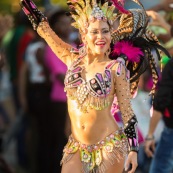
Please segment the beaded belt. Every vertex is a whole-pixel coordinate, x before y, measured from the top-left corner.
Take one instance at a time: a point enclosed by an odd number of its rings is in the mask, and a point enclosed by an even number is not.
[[[64,149],[64,156],[61,163],[66,163],[72,158],[73,154],[77,152],[79,149],[80,155],[80,159],[83,164],[83,169],[84,173],[87,173],[96,169],[100,169],[99,173],[104,171],[106,169],[107,165],[108,164],[103,163],[102,151],[103,152],[105,152],[110,160],[109,163],[112,164],[117,160],[119,161],[122,158],[127,154],[127,139],[122,129],[114,132],[109,135],[104,139],[100,141],[96,144],[90,145],[83,144],[80,142],[76,140],[71,136],[70,136],[67,144]]]

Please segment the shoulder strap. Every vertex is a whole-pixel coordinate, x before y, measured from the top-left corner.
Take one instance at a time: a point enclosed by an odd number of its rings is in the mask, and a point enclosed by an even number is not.
[[[113,60],[107,65],[106,65],[105,69],[107,70],[112,68],[115,64],[117,61],[118,60]]]

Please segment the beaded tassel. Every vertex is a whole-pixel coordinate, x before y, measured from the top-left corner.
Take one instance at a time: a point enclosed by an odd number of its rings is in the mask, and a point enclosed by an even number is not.
[[[118,130],[120,131],[116,131],[109,135],[104,139],[95,144],[91,145],[89,145],[83,144],[77,141],[70,136],[67,144],[64,149],[64,155],[61,163],[64,164],[68,162],[77,151],[79,151],[80,155],[80,159],[82,164],[82,172],[85,173],[105,173],[106,170],[117,161],[119,162],[121,159],[125,158],[126,154],[127,154],[128,146],[127,139],[122,130]],[[108,160],[105,160],[103,156],[103,152],[107,156]]]

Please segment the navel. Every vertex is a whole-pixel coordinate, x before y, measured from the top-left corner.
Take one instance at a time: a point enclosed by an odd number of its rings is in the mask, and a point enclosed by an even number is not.
[[[86,126],[85,128],[85,125],[80,126],[82,127],[82,130],[85,130]]]

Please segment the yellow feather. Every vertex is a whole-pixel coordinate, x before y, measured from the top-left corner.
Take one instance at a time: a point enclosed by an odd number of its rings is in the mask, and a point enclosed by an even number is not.
[[[79,16],[78,15],[74,15],[73,13],[72,17],[76,22],[79,18]]]
[[[77,4],[75,4],[74,8],[75,6],[75,11],[79,14],[77,15],[81,15],[83,13],[83,9]]]
[[[78,26],[77,22],[73,22],[75,23],[70,24],[77,29],[79,29],[79,24]]]
[[[78,3],[82,6],[80,7],[85,8],[85,2],[83,0],[79,0]]]
[[[117,19],[118,15],[115,13],[114,13],[111,19],[111,20],[115,21]]]
[[[87,17],[89,18],[90,14],[91,16],[92,11],[91,4],[90,5],[90,0],[86,0],[86,9],[85,7]]]
[[[73,4],[74,5],[78,4],[83,8],[85,8],[85,4],[83,0],[80,0],[76,2],[74,1],[68,0],[67,3],[69,3],[69,2]]]
[[[115,7],[114,6],[110,6],[110,8],[109,6],[106,14],[107,18],[111,18],[113,15],[113,14]]]

